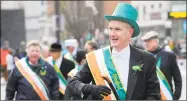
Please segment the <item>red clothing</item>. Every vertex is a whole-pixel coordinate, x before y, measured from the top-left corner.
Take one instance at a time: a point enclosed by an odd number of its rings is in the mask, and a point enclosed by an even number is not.
[[[0,60],[0,64],[2,67],[6,67],[7,65],[6,61],[6,57],[9,52],[9,50],[5,49],[0,49],[0,53],[1,57]]]

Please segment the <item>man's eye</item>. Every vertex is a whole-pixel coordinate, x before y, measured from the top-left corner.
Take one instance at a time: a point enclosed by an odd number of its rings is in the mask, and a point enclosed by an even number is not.
[[[114,30],[118,31],[121,29],[117,28]]]
[[[109,28],[109,31],[112,31],[112,28]]]

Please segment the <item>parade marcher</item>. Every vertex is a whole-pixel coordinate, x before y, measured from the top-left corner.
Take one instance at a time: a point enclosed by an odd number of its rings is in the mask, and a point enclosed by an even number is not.
[[[60,86],[59,91],[59,99],[62,100],[63,100],[64,95],[66,86],[67,84],[67,77],[68,77],[67,75],[71,70],[75,68],[75,66],[73,62],[63,57],[62,53],[62,49],[61,44],[57,43],[53,43],[50,47],[50,53],[51,57],[48,57],[46,60],[52,65],[53,65],[54,68],[58,76]]]
[[[75,58],[78,48],[78,44],[76,39],[69,39],[64,41],[65,44],[65,48],[66,47],[68,51],[64,56],[65,58],[74,62],[76,66],[77,64]]]
[[[78,71],[80,71],[83,66],[86,62],[86,57],[85,57],[87,52],[83,50],[79,50],[77,53],[76,57],[76,61],[78,65],[77,65],[75,69],[71,70],[68,74],[68,76],[72,77],[75,76]]]
[[[149,31],[151,32],[147,32],[142,38],[145,44],[145,49],[150,52],[153,53],[156,58],[157,64],[156,63],[157,70],[156,70],[158,78],[160,82],[161,94],[161,99],[164,100],[178,100],[180,98],[181,94],[182,80],[180,71],[176,61],[176,57],[174,53],[170,52],[168,52],[160,47],[159,45],[159,41],[158,36],[159,33],[155,31]],[[172,79],[173,77],[174,81],[175,88],[173,91]]]
[[[8,78],[8,80],[6,88],[6,100],[13,100],[14,98],[15,92],[16,94],[15,100],[57,100],[59,97],[58,88],[59,90],[59,84],[58,77],[54,69],[50,64],[46,62],[40,57],[41,51],[41,46],[38,41],[32,40],[31,41],[27,43],[26,52],[27,52],[27,56],[19,60],[18,58],[15,58],[16,63],[16,66],[11,73]]]
[[[87,52],[91,52],[98,49],[98,46],[96,42],[92,41],[87,41],[84,48],[85,48]]]
[[[140,32],[139,27],[136,21],[138,13],[134,7],[129,4],[123,3],[119,3],[116,8],[112,16],[105,16],[105,19],[109,21],[109,34],[110,46],[88,53],[86,56],[87,63],[83,67],[68,83],[67,87],[72,95],[72,96],[76,96],[80,97],[84,99],[91,95],[93,100],[103,99],[106,100],[126,100],[124,99],[131,100],[145,100],[145,99],[149,100],[160,99],[160,88],[158,79],[156,75],[156,61],[154,57],[151,53],[141,50],[137,49],[133,47],[129,44],[131,39],[137,36]],[[92,84],[88,84],[91,82],[92,80]]]
[[[75,76],[76,75],[78,71],[80,71],[83,66],[86,62],[86,57],[85,57],[87,52],[84,50],[78,50],[77,54],[76,55],[76,60],[77,64],[75,68],[68,73],[68,80]],[[65,91],[64,101],[65,100],[81,100],[81,98],[79,97],[73,97],[69,91],[68,87]],[[86,99],[89,100],[89,99],[90,98]]]

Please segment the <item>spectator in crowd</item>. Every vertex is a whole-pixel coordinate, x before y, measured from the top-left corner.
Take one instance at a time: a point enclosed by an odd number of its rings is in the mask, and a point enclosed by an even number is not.
[[[151,32],[147,32],[142,38],[142,39],[145,43],[145,49],[153,54],[156,58],[157,63],[156,64],[157,69],[156,67],[157,76],[160,82],[161,98],[163,100],[178,100],[180,97],[181,96],[182,80],[181,74],[177,63],[175,54],[171,52],[165,51],[165,50],[160,48],[159,44],[159,40],[158,37],[159,33],[155,31],[149,31]],[[174,79],[174,83],[175,89],[173,89],[172,78]]]
[[[25,50],[26,50],[25,46],[26,46],[24,41],[22,41],[20,42],[20,46],[17,50],[16,48],[16,52],[15,56],[20,59],[26,56],[27,55]]]
[[[14,50],[10,47],[8,39],[7,41],[6,39],[3,43],[3,45],[0,50],[1,57],[0,60],[1,70],[3,73],[3,77],[1,77],[1,84],[6,84],[8,78],[8,74],[7,65],[6,57],[9,53],[11,50],[12,54],[14,54]]]
[[[98,49],[98,46],[96,42],[92,41],[87,41],[85,45],[85,47],[84,47],[87,52],[91,52]]]
[[[8,76],[12,70],[13,70],[15,66],[14,63],[14,59],[12,54],[12,50],[11,52],[10,50],[8,55],[7,53],[6,60],[8,73]]]

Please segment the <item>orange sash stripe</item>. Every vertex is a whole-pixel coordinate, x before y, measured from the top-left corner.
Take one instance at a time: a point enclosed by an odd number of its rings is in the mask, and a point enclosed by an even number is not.
[[[33,87],[34,89],[41,99],[42,100],[47,100],[47,97],[46,99],[42,92],[38,87],[36,83],[32,80],[32,77],[25,72],[22,66],[19,62],[20,61],[16,62],[16,67],[17,65],[18,69],[29,82]]]
[[[65,94],[65,91],[63,89],[59,87],[59,91],[63,94]]]
[[[164,94],[162,90],[160,88],[161,100],[167,100],[167,99]]]
[[[86,55],[86,56],[89,67],[92,74],[95,82],[97,86],[98,85],[105,85],[105,83],[103,77],[102,77],[100,72],[99,67],[96,61],[95,62],[96,58],[94,52],[92,52]],[[104,99],[102,100],[111,100],[111,97],[109,96],[104,96]]]

